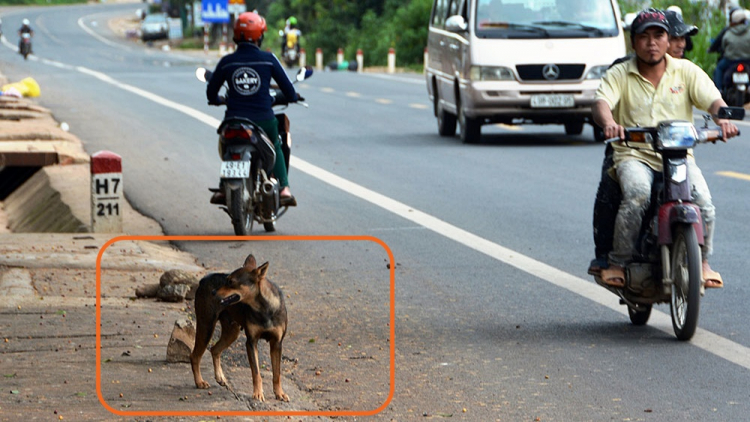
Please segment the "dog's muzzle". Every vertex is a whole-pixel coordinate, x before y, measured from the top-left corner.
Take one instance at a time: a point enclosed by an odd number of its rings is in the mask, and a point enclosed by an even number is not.
[[[240,295],[235,293],[227,297],[220,300],[220,304],[223,306],[227,306],[231,305],[240,301]]]

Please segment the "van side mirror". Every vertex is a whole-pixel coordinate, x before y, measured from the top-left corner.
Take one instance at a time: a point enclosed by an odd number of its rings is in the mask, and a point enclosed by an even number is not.
[[[445,23],[445,27],[447,31],[457,33],[466,31],[468,27],[467,23],[463,16],[457,15],[453,15],[448,18]]]

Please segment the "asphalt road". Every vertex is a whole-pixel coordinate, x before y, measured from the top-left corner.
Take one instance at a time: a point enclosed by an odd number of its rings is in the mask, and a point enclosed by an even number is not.
[[[311,107],[289,107],[293,136],[292,189],[300,205],[278,221],[275,240],[238,242],[186,241],[178,244],[209,266],[229,269],[239,266],[247,253],[271,262],[271,275],[288,293],[292,336],[284,343],[288,354],[301,361],[309,380],[320,370],[312,395],[324,409],[374,410],[382,406],[394,388],[392,402],[375,418],[385,420],[427,416],[479,420],[743,420],[750,409],[750,312],[744,302],[750,290],[744,276],[750,226],[746,223],[750,194],[748,124],[740,122],[743,135],[727,144],[700,146],[696,153],[719,211],[713,267],[721,272],[728,287],[703,297],[698,333],[689,344],[675,341],[664,304],[646,327],[633,327],[614,296],[595,286],[585,272],[592,255],[591,215],[604,147],[593,142],[590,127],[580,136],[564,136],[563,126],[485,127],[482,145],[462,145],[458,139],[439,137],[421,75],[394,76],[320,72],[297,86]],[[192,74],[203,58],[159,51],[117,38],[104,23],[113,16],[133,13],[140,4],[4,10],[3,27],[9,40],[0,51],[0,69],[12,80],[32,75],[42,87],[40,102],[84,141],[88,153],[109,149],[123,156],[125,194],[136,208],[160,222],[168,235],[232,235],[230,219],[209,202],[208,187],[218,184],[215,124],[224,112],[206,105],[204,87]],[[290,240],[282,236],[373,236],[385,242],[395,258],[395,362],[390,362],[390,280],[388,251],[369,240]],[[10,48],[17,42],[12,31],[24,16],[32,19],[35,56],[26,62]],[[388,380],[391,364],[397,369],[395,386]]]

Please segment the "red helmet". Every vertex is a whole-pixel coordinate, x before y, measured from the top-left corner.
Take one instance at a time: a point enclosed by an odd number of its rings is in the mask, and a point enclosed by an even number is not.
[[[247,41],[258,42],[262,37],[267,28],[265,19],[255,12],[246,12],[239,15],[235,22],[233,38],[235,42],[240,42]]]

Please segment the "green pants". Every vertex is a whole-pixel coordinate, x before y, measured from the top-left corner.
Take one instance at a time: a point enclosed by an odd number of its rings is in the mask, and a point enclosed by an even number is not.
[[[276,153],[276,158],[273,170],[274,176],[278,179],[281,190],[289,185],[285,160],[278,134],[278,120],[274,117],[273,119],[261,121],[255,121],[255,123],[263,129],[263,130],[273,142]]]

